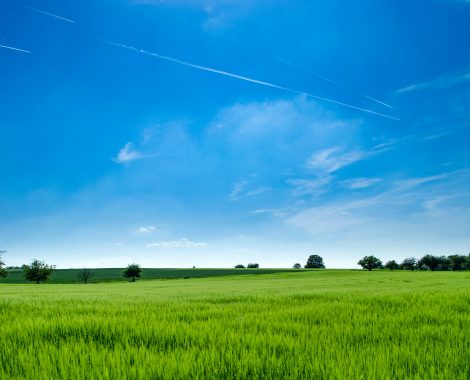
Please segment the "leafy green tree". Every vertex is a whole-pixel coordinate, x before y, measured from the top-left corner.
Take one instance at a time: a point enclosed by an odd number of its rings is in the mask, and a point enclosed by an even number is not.
[[[295,265],[294,263],[293,269],[301,269],[302,267],[300,263],[296,263]]]
[[[362,258],[362,259],[358,261],[358,265],[362,266],[363,269],[367,269],[369,271],[383,267],[382,266],[382,261],[376,257],[372,255],[368,256],[366,256]]]
[[[421,258],[418,262],[418,266],[420,267],[427,266],[431,271],[435,271],[439,267],[440,263],[440,259],[438,257],[431,255],[428,254]]]
[[[129,264],[127,268],[123,271],[123,276],[127,278],[131,278],[132,280],[130,281],[135,282],[136,278],[140,278],[141,276],[142,269],[140,266],[140,265],[133,263],[135,264]]]
[[[242,264],[239,264],[235,266],[236,267],[234,268],[241,269],[246,267]]]
[[[316,268],[318,269],[325,268],[325,266],[323,262],[323,258],[321,256],[317,255],[310,255],[305,266],[305,268],[315,269]]]
[[[390,260],[385,264],[385,268],[386,268],[392,271],[400,268],[400,265],[394,260]]]
[[[247,268],[255,269],[259,268],[259,264],[257,263],[249,263],[247,266]]]
[[[31,282],[36,282],[36,284],[47,281],[52,274],[55,267],[48,265],[43,261],[38,260],[34,259],[30,265],[24,265],[23,268],[25,279]]]
[[[410,270],[413,271],[417,269],[417,259],[413,257],[408,257],[410,258],[405,258],[401,264],[402,269],[406,270]]]
[[[0,278],[3,278],[7,277],[8,272],[7,271],[4,267],[5,263],[2,260],[2,256],[0,255]],[[7,251],[0,251],[0,254],[4,253]]]
[[[79,280],[87,284],[90,279],[94,276],[94,272],[89,269],[85,268],[84,268],[79,271],[78,276]]]
[[[447,256],[441,256],[438,258],[439,260],[438,270],[445,271],[447,271],[451,269],[452,262],[451,261]]]
[[[453,271],[457,271],[462,270],[466,268],[467,258],[466,256],[462,255],[451,255],[447,257],[450,261],[450,266]]]

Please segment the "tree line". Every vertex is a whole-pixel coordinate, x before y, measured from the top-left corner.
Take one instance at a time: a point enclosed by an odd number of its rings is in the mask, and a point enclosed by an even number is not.
[[[400,264],[394,260],[387,261],[384,265],[379,258],[372,255],[363,257],[358,263],[362,268],[370,271],[374,269],[403,270],[408,270],[412,271],[417,270],[444,271],[453,271],[470,270],[470,255],[462,255],[436,256],[428,254],[419,259],[412,257],[405,258]]]

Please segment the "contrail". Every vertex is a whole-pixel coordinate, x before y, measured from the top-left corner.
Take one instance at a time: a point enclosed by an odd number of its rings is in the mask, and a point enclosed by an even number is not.
[[[331,79],[325,77],[306,68],[295,63],[286,60],[280,57],[274,57],[279,61],[296,68],[308,73],[320,79],[328,82],[340,87],[342,87],[349,91],[366,98],[372,101],[382,105],[391,109],[394,109],[391,105],[367,95],[359,91],[346,87],[338,82]]]
[[[9,1],[12,3],[20,7],[45,15],[61,20],[67,22],[71,23],[75,23],[75,21],[49,12],[36,8],[14,1]]]
[[[0,45],[0,48],[8,49],[21,52],[28,53],[33,53],[30,51],[22,49],[9,46],[4,45]]]
[[[145,50],[122,44],[108,41],[101,40],[101,42],[109,45],[126,49],[139,53],[182,65],[196,69],[230,77],[257,84],[277,89],[296,94],[339,105],[364,112],[399,121],[401,120],[395,117],[359,107],[338,101],[330,99],[289,88],[263,81],[220,70],[195,64],[155,53],[149,52]]]

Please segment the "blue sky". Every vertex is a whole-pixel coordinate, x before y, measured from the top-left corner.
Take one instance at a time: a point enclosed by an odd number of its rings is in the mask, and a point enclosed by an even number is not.
[[[3,257],[8,265],[21,265],[36,257],[61,267],[115,267],[134,262],[153,267],[225,267],[257,261],[263,267],[289,267],[315,253],[323,257],[328,267],[354,267],[361,256],[373,254],[385,260],[432,254],[468,253],[470,249],[470,49],[468,45],[470,2],[461,0],[378,1],[182,0],[5,1],[0,2],[0,213],[0,248],[9,250]]]

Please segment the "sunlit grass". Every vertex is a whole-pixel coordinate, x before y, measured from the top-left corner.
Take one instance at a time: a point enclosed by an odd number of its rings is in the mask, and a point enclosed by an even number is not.
[[[181,280],[79,285],[0,285],[0,378],[63,379],[122,379],[245,378],[404,379],[470,379],[470,273],[326,271],[307,272]]]

